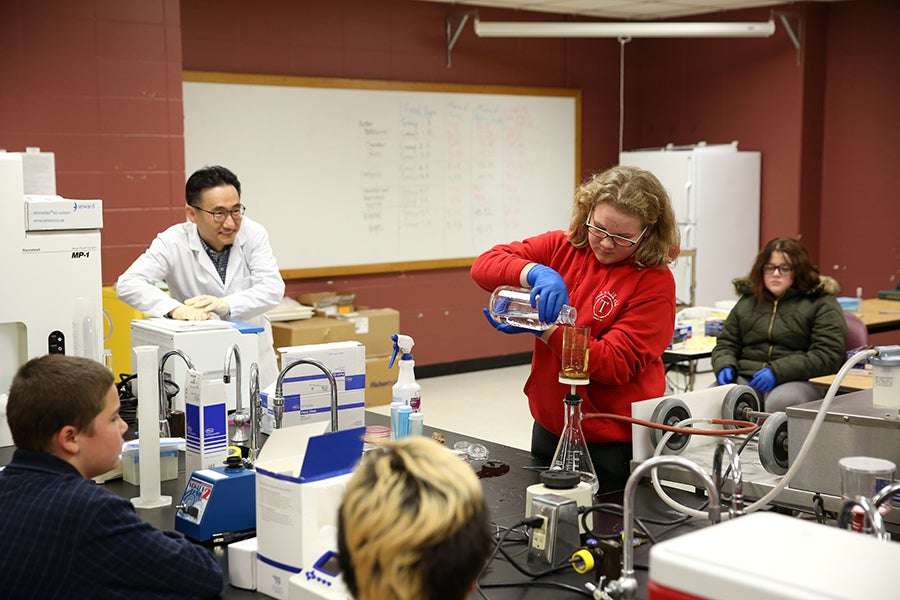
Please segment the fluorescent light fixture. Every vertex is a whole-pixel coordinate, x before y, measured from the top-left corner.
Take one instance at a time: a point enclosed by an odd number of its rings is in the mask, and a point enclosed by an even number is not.
[[[771,20],[766,22],[563,22],[484,22],[474,19],[474,30],[477,36],[484,37],[628,37],[634,38],[643,37],[668,38],[693,37],[769,37],[775,32],[775,22]]]

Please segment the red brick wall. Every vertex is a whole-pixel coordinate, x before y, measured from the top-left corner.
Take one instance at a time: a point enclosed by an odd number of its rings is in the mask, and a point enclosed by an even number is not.
[[[446,66],[445,15],[460,12],[463,6],[401,0],[83,0],[5,0],[0,9],[0,147],[15,151],[33,145],[56,153],[58,190],[64,196],[104,199],[103,281],[110,285],[160,230],[182,219],[184,170],[180,71],[184,69],[457,83],[573,87],[583,90],[581,175],[613,165],[618,151],[619,43],[615,40],[477,39],[469,21],[452,52],[452,68]],[[804,16],[804,60],[801,66],[780,22],[775,36],[766,40],[635,40],[626,45],[625,147],[739,139],[742,147],[763,151],[762,239],[777,235],[803,235],[826,273],[836,275],[850,294],[860,285],[868,295],[895,285],[900,274],[900,209],[891,176],[900,156],[900,79],[897,72],[899,4],[891,0],[855,0],[851,2],[790,4],[779,8]],[[530,341],[497,334],[479,321],[487,296],[471,283],[464,268],[427,273],[406,273],[288,282],[288,291],[355,288],[363,305],[396,307],[401,311],[401,329],[417,338],[416,362],[430,364],[528,350]],[[555,15],[480,9],[484,20],[559,20]],[[714,14],[708,20],[766,20],[770,9]]]
[[[0,146],[14,152],[33,145],[55,153],[58,193],[71,198],[100,198],[104,201],[103,282],[111,283],[160,229],[183,217],[183,132],[181,94],[181,32],[178,0],[99,0],[72,2],[19,0],[0,2]]]

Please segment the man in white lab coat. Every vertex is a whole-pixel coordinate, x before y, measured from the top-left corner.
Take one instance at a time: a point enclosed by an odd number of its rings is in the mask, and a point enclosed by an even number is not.
[[[245,208],[241,203],[241,184],[231,171],[221,165],[201,168],[191,175],[186,184],[186,222],[174,225],[158,235],[147,250],[117,279],[117,295],[121,300],[138,310],[153,316],[184,320],[203,320],[215,317],[263,326],[264,332],[259,337],[259,370],[261,389],[274,382],[278,372],[269,320],[264,313],[280,303],[285,289],[265,228],[244,215]],[[169,295],[155,285],[162,280],[168,284]]]

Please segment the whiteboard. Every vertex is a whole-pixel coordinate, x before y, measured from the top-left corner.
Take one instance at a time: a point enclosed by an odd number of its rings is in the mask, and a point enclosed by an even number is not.
[[[511,93],[486,92],[474,86],[434,86],[375,82],[186,72],[183,87],[185,163],[188,174],[205,165],[222,164],[235,172],[242,184],[242,200],[250,217],[266,226],[280,269],[293,277],[412,268],[434,268],[465,263],[493,245],[567,227],[577,174],[576,137],[581,100],[577,90],[542,89],[547,95],[528,94],[515,87]]]

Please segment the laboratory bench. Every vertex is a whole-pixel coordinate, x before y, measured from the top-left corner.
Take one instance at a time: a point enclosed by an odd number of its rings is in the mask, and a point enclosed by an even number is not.
[[[483,444],[490,453],[488,467],[479,472],[492,523],[496,531],[515,526],[525,517],[526,487],[539,482],[540,470],[547,466],[531,456],[529,452],[447,431],[425,427],[425,435],[439,434],[448,448],[460,441]],[[598,570],[581,575],[570,569],[534,581],[518,571],[503,557],[494,559],[480,581],[485,597],[491,600],[552,598],[560,600],[589,597],[584,583],[597,583]],[[633,514],[642,521],[657,542],[706,527],[709,521],[697,519],[684,520],[660,500],[648,483],[637,486]],[[161,494],[173,497],[171,505],[156,509],[136,509],[140,516],[160,529],[174,530],[176,508],[189,475],[184,470],[184,453],[180,452],[178,479],[161,482]],[[634,549],[635,574],[639,584],[636,599],[645,599],[647,592],[647,569],[651,544],[645,542]],[[593,532],[597,536],[620,534],[623,525],[621,515],[594,512]],[[667,488],[667,492],[681,503],[701,509],[705,502],[705,495],[686,486],[684,490]],[[139,497],[140,489],[117,478],[102,485],[123,498]],[[263,594],[226,585],[222,598],[239,600],[269,598]],[[527,565],[527,545],[521,544],[506,547],[511,557],[526,569],[535,570]],[[206,544],[214,553],[227,577],[227,546]],[[623,504],[622,490],[601,495],[595,499],[595,503]],[[365,415],[369,425],[388,425],[388,417],[369,411]],[[13,447],[0,448],[0,465],[6,464],[12,457]],[[548,583],[571,586],[567,589],[559,587],[547,587]],[[477,591],[470,598],[481,598]],[[610,578],[618,578],[618,572]]]
[[[425,435],[430,436],[435,432],[443,436],[446,447],[452,447],[458,441],[483,444],[490,452],[488,475],[481,480],[492,523],[501,529],[516,525],[525,517],[526,487],[539,482],[540,469],[548,466],[533,458],[529,452],[446,431],[437,431],[426,426]],[[529,579],[501,557],[494,560],[480,583],[492,586],[484,589],[485,596],[490,600],[551,598],[559,599],[588,597],[584,582],[596,583],[595,571],[580,576],[572,570],[540,578],[538,585],[528,585]],[[180,452],[178,479],[161,482],[161,494],[173,497],[170,506],[154,509],[136,509],[141,517],[161,529],[174,530],[176,506],[180,500],[189,475],[184,470],[184,453]],[[676,515],[661,502],[649,486],[640,486],[636,495],[635,516],[656,521],[672,522]],[[694,519],[676,527],[647,525],[657,541],[706,526],[706,522]],[[646,567],[649,559],[649,543],[635,549],[636,573],[640,586],[637,598],[645,598]],[[622,530],[621,516],[594,513],[594,531],[599,534],[613,534]],[[116,478],[101,485],[124,498],[139,497],[141,488]],[[263,594],[226,585],[222,598],[239,600],[269,598]],[[704,496],[674,489],[673,493],[681,501],[699,507],[704,501]],[[507,548],[511,556],[527,569],[527,546],[521,544]],[[214,553],[227,576],[227,546],[206,544]],[[622,504],[622,490],[599,496],[596,502]],[[387,425],[388,418],[370,411],[366,413],[368,424]],[[13,447],[0,448],[0,465],[5,465],[12,459]],[[548,581],[566,584],[582,592],[567,591],[557,587],[538,587]],[[481,597],[475,592],[472,597]]]

